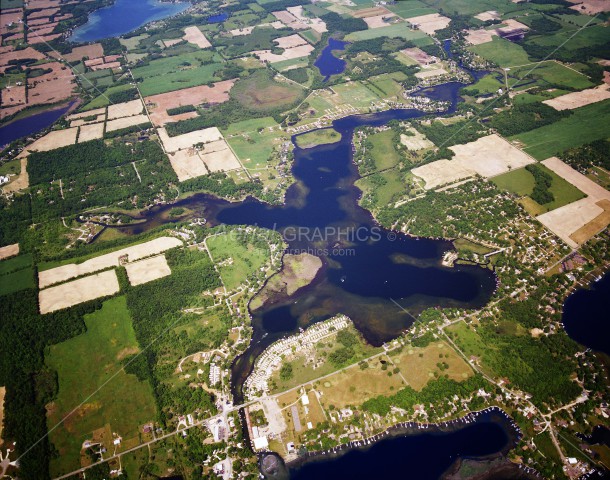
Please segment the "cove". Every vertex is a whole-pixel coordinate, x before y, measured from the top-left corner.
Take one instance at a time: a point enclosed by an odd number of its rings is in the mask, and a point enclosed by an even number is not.
[[[89,42],[123,35],[153,21],[162,19],[179,13],[187,9],[191,5],[186,2],[172,3],[162,2],[155,0],[117,0],[112,5],[93,12],[89,17],[88,22],[75,30],[69,40],[73,42]]]
[[[65,114],[73,104],[71,103],[62,107],[32,115],[9,123],[9,124],[0,127],[0,150],[12,142],[21,138],[33,135],[49,127]]]
[[[320,460],[320,455],[314,461],[290,470],[290,479],[295,480],[316,479],[318,480],[348,478],[352,480],[380,478],[387,479],[398,479],[411,478],[421,480],[435,480],[441,477],[458,458],[478,458],[507,452],[515,443],[516,433],[504,415],[494,410],[483,414],[474,422],[451,432],[434,431],[387,438],[376,443],[366,449],[356,449],[337,457]]]
[[[325,78],[324,81],[326,81],[333,75],[341,73],[346,69],[346,62],[343,60],[334,56],[333,50],[344,50],[346,46],[349,42],[329,38],[327,46],[322,51],[320,56],[316,60],[314,64]]]
[[[576,341],[592,349],[610,355],[610,324],[608,320],[608,312],[610,308],[610,272],[590,285],[590,289],[579,289],[566,299],[563,310],[563,325],[569,336]]]

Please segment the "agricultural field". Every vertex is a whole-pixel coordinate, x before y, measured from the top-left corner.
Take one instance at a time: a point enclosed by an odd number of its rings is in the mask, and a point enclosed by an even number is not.
[[[493,178],[492,180],[498,187],[509,191],[523,197],[522,204],[531,215],[536,216],[555,209],[584,198],[585,194],[554,172],[543,165],[539,165],[540,169],[552,177],[552,182],[549,191],[555,196],[553,201],[543,205],[539,204],[529,197],[532,193],[534,186],[534,178],[532,174],[524,168],[518,169]]]
[[[345,39],[352,42],[357,41],[368,40],[383,37],[398,37],[413,42],[414,45],[419,46],[431,45],[433,42],[432,38],[420,31],[416,30],[411,30],[406,23],[398,23],[389,26],[350,33]]]
[[[29,288],[36,288],[36,282],[34,274],[32,253],[28,253],[0,261],[0,296],[2,296]]]
[[[235,99],[246,108],[258,112],[270,112],[276,110],[285,110],[296,103],[303,95],[303,90],[293,83],[279,82],[273,79],[270,72],[264,70],[260,70],[247,77],[241,79],[236,83],[231,92],[231,97]]]
[[[95,430],[108,427],[126,440],[138,436],[138,426],[156,418],[155,402],[150,384],[123,370],[124,360],[139,351],[125,297],[118,297],[104,302],[102,309],[85,316],[86,333],[51,347],[46,356],[46,365],[57,372],[59,389],[56,398],[48,405],[47,423],[50,429],[58,425],[50,434],[50,440],[60,455],[52,461],[51,470],[53,476],[79,468],[81,444],[92,437]],[[113,447],[109,438],[108,450]],[[67,415],[75,409],[74,413]]]
[[[610,99],[576,109],[573,114],[554,123],[511,137],[510,141],[517,141],[523,145],[523,150],[538,160],[543,160],[553,156],[569,148],[586,144],[596,140],[610,138],[610,124],[598,120],[610,114]]]
[[[469,47],[468,50],[496,64],[501,67],[509,67],[530,64],[531,60],[521,46],[504,39],[498,37],[494,37],[491,42],[486,43]]]
[[[533,65],[529,65],[525,67],[511,69],[509,73],[508,83],[511,88],[518,88],[521,86],[531,88],[533,85],[549,89],[567,88],[569,90],[577,90],[586,89],[594,86],[587,76],[576,71],[572,68],[555,61],[549,61]],[[535,80],[534,84],[530,80]]]
[[[251,170],[253,173],[262,169],[268,169],[270,160],[273,158],[273,152],[279,147],[281,143],[287,141],[288,137],[279,129],[277,123],[270,117],[264,117],[264,118],[249,120],[232,124],[222,132],[227,142],[235,152],[246,169]]]

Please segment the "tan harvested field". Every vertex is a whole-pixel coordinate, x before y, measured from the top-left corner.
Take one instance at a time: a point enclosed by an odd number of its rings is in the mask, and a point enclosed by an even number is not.
[[[3,67],[0,67],[0,73],[4,72],[8,66],[10,61],[15,60],[25,60],[27,59],[42,60],[46,58],[44,55],[31,47],[28,47],[22,50],[16,50],[5,52],[3,52],[0,58],[0,63]]]
[[[325,22],[319,18],[304,15],[303,5],[297,5],[299,6],[288,7],[286,10],[290,13],[300,22],[305,24],[314,30],[319,33],[323,33],[327,31],[327,28]]]
[[[94,120],[86,121],[82,118],[77,119],[70,122],[70,126],[73,127],[86,125],[98,123],[102,122],[103,123],[105,119],[105,113],[104,113],[97,115],[95,119]]]
[[[54,34],[38,36],[34,36],[30,35],[28,38],[28,42],[31,44],[38,44],[42,43],[49,42],[56,39],[61,37],[63,35],[58,33],[59,34]]]
[[[498,135],[492,134],[467,144],[448,147],[456,154],[452,161],[461,163],[464,167],[472,169],[478,174],[486,178],[492,177],[506,172],[510,170],[514,170],[535,162],[535,160],[520,150]]]
[[[425,182],[425,189],[429,190],[434,189],[447,184],[453,183],[459,180],[471,177],[475,174],[472,170],[464,167],[460,164],[453,161],[443,159],[412,169],[412,173],[418,177],[422,178]]]
[[[434,144],[423,134],[419,132],[413,128],[407,130],[414,135],[409,135],[401,134],[400,138],[400,142],[410,150],[416,151],[421,149],[430,148],[434,147]]]
[[[58,8],[48,8],[44,9],[29,13],[27,17],[28,20],[45,17],[49,17],[59,13],[60,9]]]
[[[274,54],[269,50],[257,51],[252,51],[260,60],[265,61],[272,63],[298,58],[307,57],[314,49],[314,47],[308,44],[304,44],[293,48],[287,49],[280,55]]]
[[[436,58],[428,54],[419,48],[413,47],[414,48],[409,48],[401,50],[400,52],[410,58],[417,62],[420,66],[424,66],[436,62],[437,60]]]
[[[20,174],[13,180],[9,184],[2,187],[2,191],[5,193],[11,193],[19,191],[24,189],[29,186],[29,177],[27,171],[27,151],[24,156],[20,158],[21,170]]]
[[[540,162],[548,168],[586,194],[587,196],[596,201],[606,199],[610,200],[610,192],[587,177],[571,167],[555,156]]]
[[[28,38],[36,37],[41,36],[46,36],[52,33],[58,23],[59,22],[53,22],[47,24],[43,26],[42,25],[35,28],[30,28],[28,34]]]
[[[540,222],[557,235],[569,245],[574,248],[590,239],[594,235],[610,223],[610,192],[591,180],[556,157],[552,157],[542,162],[545,166],[583,192],[587,197],[544,214],[537,217]]]
[[[46,63],[39,68],[50,69],[53,71],[34,78],[28,78],[28,103],[33,105],[40,104],[54,103],[66,99],[70,98],[76,86],[74,80],[74,76],[71,70],[59,62]]]
[[[610,200],[603,199],[595,203],[596,205],[603,209],[603,212],[588,223],[571,234],[570,237],[576,244],[581,245],[587,241],[610,224]]]
[[[383,7],[371,7],[369,8],[365,8],[353,11],[351,15],[356,18],[360,18],[364,19],[365,18],[378,16],[385,15],[390,15],[393,13]]]
[[[473,45],[477,45],[485,43],[491,42],[494,36],[510,35],[517,32],[530,30],[528,26],[513,19],[504,20],[502,24],[507,26],[487,30],[483,29],[472,30],[468,31],[466,40]]]
[[[196,44],[199,48],[203,49],[211,47],[211,44],[198,27],[194,26],[191,26],[184,29],[185,34],[183,39],[190,43]]]
[[[105,63],[90,67],[94,71],[106,69],[118,69],[121,67],[121,63],[117,61],[113,62]]]
[[[118,293],[120,289],[115,270],[109,270],[104,272],[84,277],[79,279],[42,290],[39,293],[39,302],[41,315],[43,314],[66,308],[98,298]]]
[[[551,211],[537,217],[542,224],[568,244],[571,248],[578,248],[578,243],[572,239],[572,235],[580,231],[579,238],[582,237],[582,228],[604,213],[604,209],[596,204],[597,203],[588,197]]]
[[[448,73],[445,69],[441,68],[432,68],[434,69],[423,70],[416,73],[415,74],[416,78],[424,79],[439,76],[444,75]]]
[[[3,260],[10,257],[15,256],[19,254],[19,243],[15,243],[15,244],[8,245],[1,247],[0,248],[0,260]]]
[[[205,165],[194,148],[186,149],[177,151],[168,155],[171,164],[180,182],[193,178],[208,174],[209,173]]]
[[[4,405],[4,400],[6,392],[6,388],[4,386],[0,386],[0,445],[3,443],[2,438],[3,425]]]
[[[245,28],[235,29],[228,32],[233,36],[243,36],[251,34],[255,27],[243,27]]]
[[[190,148],[199,143],[207,143],[224,138],[217,127],[211,127],[205,129],[199,130],[181,135],[170,137],[169,136],[164,128],[159,128],[158,133],[166,151],[169,152],[175,152],[182,149]]]
[[[226,148],[217,150],[212,152],[206,152],[200,153],[200,157],[211,172],[229,171],[241,168],[241,166],[238,160],[224,140],[222,141]]]
[[[103,138],[104,128],[104,123],[98,123],[96,124],[84,125],[80,127],[78,138],[78,143],[82,143],[88,141]]]
[[[101,57],[104,55],[103,47],[99,42],[94,44],[76,47],[72,49],[71,53],[64,55],[65,59],[71,62],[76,61],[80,61],[83,57],[87,57],[90,59]]]
[[[140,99],[130,101],[116,104],[108,106],[108,114],[107,116],[108,120],[137,115],[141,114],[143,110],[143,105]]]
[[[8,88],[3,88],[0,93],[0,104],[4,107],[10,106],[25,105],[26,103],[26,87],[14,85]]]
[[[571,3],[577,4],[569,8],[573,9],[582,14],[593,15],[603,12],[607,12],[610,11],[610,2],[607,0],[567,0]]]
[[[443,341],[433,343],[423,348],[412,348],[403,350],[399,355],[390,357],[394,363],[400,370],[403,376],[409,385],[416,390],[419,391],[427,384],[429,380],[434,378],[434,372],[448,375],[450,379],[460,382],[471,376],[474,372],[469,365],[451,348]],[[450,367],[441,372],[436,364],[444,362]]]
[[[137,125],[144,124],[149,122],[148,116],[143,114],[133,116],[115,119],[107,122],[106,125],[106,131],[109,132]]]
[[[337,409],[344,408],[350,405],[359,405],[368,399],[381,395],[391,395],[405,386],[399,375],[387,376],[388,370],[382,370],[379,359],[375,359],[369,368],[362,370],[357,366],[353,367],[324,379],[318,389],[321,394],[320,400],[324,408],[328,409],[330,405],[334,405]]]
[[[22,9],[12,9],[10,10],[3,10],[0,16],[0,34],[4,35],[12,32],[16,32],[23,31],[23,24],[19,22],[23,19]]]
[[[83,112],[79,113],[71,114],[65,118],[69,121],[80,119],[94,115],[105,115],[106,108],[104,107],[100,108]]]
[[[61,130],[55,130],[50,132],[46,135],[37,140],[26,148],[27,151],[47,151],[56,149],[62,147],[75,144],[78,130],[78,127]]]
[[[492,10],[489,11],[483,12],[479,14],[475,15],[474,19],[475,18],[485,22],[485,21],[496,20],[500,19],[501,18],[500,14],[496,11]]]
[[[185,40],[182,38],[178,39],[170,39],[162,40],[164,46],[167,48],[177,44]]]
[[[188,88],[167,93],[145,97],[145,102],[149,112],[151,120],[155,126],[162,126],[167,123],[183,120],[197,116],[197,112],[187,112],[182,114],[171,116],[167,114],[167,109],[188,105],[199,105],[204,103],[213,104],[223,103],[229,100],[229,93],[236,80],[227,80],[215,83],[212,87],[206,85]]]
[[[164,254],[145,259],[125,265],[130,284],[134,286],[149,282],[169,275],[172,273]]]
[[[309,43],[298,34],[294,34],[286,37],[281,37],[274,40],[278,47],[283,49],[287,49],[302,45]]]
[[[286,10],[273,12],[272,13],[276,18],[286,26],[294,30],[305,29],[309,27],[293,15],[293,14]]]
[[[419,30],[420,30],[429,35],[433,35],[437,31],[445,28],[450,24],[450,19],[441,15],[436,13],[426,15],[410,18],[407,20],[410,24],[418,26]]]
[[[449,147],[455,154],[452,160],[441,160],[413,169],[412,172],[426,182],[425,189],[433,189],[477,174],[487,178],[499,175],[508,171],[521,168],[536,161],[496,134],[492,134],[467,144]]]
[[[578,92],[573,92],[542,102],[558,110],[575,109],[587,105],[605,100],[610,98],[610,86],[603,84],[603,85]]]
[[[389,25],[392,20],[390,20],[397,16],[394,14],[384,14],[382,15],[367,17],[363,19],[366,23],[369,29],[380,28]]]
[[[128,255],[128,261],[135,261],[147,257],[165,252],[165,251],[182,245],[182,241],[174,237],[170,237],[166,236],[157,238],[144,243],[128,247],[106,254],[91,258],[81,263],[73,263],[57,267],[47,270],[39,271],[39,287],[44,288],[55,283],[62,282],[80,276],[85,275],[119,265],[119,258],[125,255]]]

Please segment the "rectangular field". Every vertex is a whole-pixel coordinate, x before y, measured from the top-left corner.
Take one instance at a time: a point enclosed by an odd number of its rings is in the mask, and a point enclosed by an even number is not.
[[[385,36],[390,38],[397,37],[413,42],[417,46],[423,46],[432,44],[434,40],[420,30],[411,30],[407,23],[398,23],[396,24],[379,28],[353,32],[346,36],[346,40],[351,42],[355,41],[368,40]]]
[[[605,84],[600,87],[593,88],[581,91],[582,92],[573,92],[542,102],[560,111],[568,109],[574,109],[594,103],[609,99],[610,99],[610,90],[608,85]]]
[[[19,245],[20,244],[16,243],[14,244],[8,245],[1,247],[0,248],[0,260],[4,260],[5,259],[19,254]]]
[[[217,127],[212,127],[172,137],[168,135],[165,128],[159,128],[158,133],[164,147],[167,152],[175,152],[182,149],[188,149],[199,143],[203,143],[204,144],[223,139],[222,135]]]
[[[109,270],[104,272],[88,276],[39,291],[39,301],[41,314],[48,313],[66,308],[98,298],[118,293],[120,289],[115,270]]]
[[[85,316],[86,332],[62,343],[51,346],[46,355],[46,364],[57,372],[59,388],[57,396],[48,409],[47,422],[49,428],[58,427],[50,432],[50,439],[59,454],[50,464],[53,477],[80,468],[80,451],[83,440],[92,439],[94,430],[106,427],[121,436],[125,441],[138,436],[138,426],[155,419],[156,409],[151,386],[147,381],[139,381],[135,375],[126,373],[123,368],[123,360],[140,351],[132,325],[131,317],[127,308],[125,297],[118,297],[105,302],[100,310]],[[113,446],[110,440],[105,447],[111,451]]]
[[[165,255],[159,255],[125,265],[130,284],[134,286],[149,282],[169,275],[171,274],[171,270],[167,262]]]
[[[160,237],[144,243],[128,247],[103,255],[97,256],[80,263],[72,263],[39,272],[39,282],[40,288],[44,288],[50,285],[80,276],[85,275],[111,267],[119,266],[120,262],[120,257],[127,256],[128,261],[134,261],[142,258],[161,253],[172,248],[177,247],[182,245],[182,241],[174,237]]]
[[[517,140],[525,145],[522,149],[540,161],[556,155],[568,148],[580,146],[593,141],[610,137],[610,123],[599,120],[607,117],[610,113],[610,99],[576,109],[573,114],[554,123],[511,137],[510,140]]]

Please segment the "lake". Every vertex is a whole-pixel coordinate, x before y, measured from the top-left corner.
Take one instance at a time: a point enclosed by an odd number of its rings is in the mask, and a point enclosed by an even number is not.
[[[191,4],[186,2],[176,3],[169,3],[152,0],[116,0],[113,5],[98,10],[89,15],[88,22],[75,30],[69,40],[73,42],[90,42],[113,37],[117,37],[132,31],[150,22],[172,16],[186,10]]]
[[[290,479],[295,480],[315,479],[320,480],[332,480],[342,478],[353,480],[382,478],[387,479],[398,479],[437,480],[459,458],[477,458],[505,452],[513,446],[516,433],[504,415],[496,410],[482,414],[477,420],[454,431],[446,432],[437,431],[412,434],[382,440],[366,449],[356,449],[335,458],[307,463],[302,467],[291,470]]]
[[[314,64],[319,70],[324,77],[324,81],[326,81],[333,75],[341,73],[345,70],[346,65],[346,61],[336,57],[333,53],[334,50],[344,50],[349,43],[331,38],[329,38],[328,45],[322,51],[321,55],[316,60]]]
[[[565,330],[572,339],[590,348],[610,355],[610,323],[607,318],[610,310],[610,272],[597,281],[592,283],[589,289],[579,289],[566,299],[563,312],[563,322]]]
[[[17,139],[33,135],[49,127],[63,116],[71,107],[72,103],[62,107],[49,110],[20,119],[0,127],[0,150]]]

